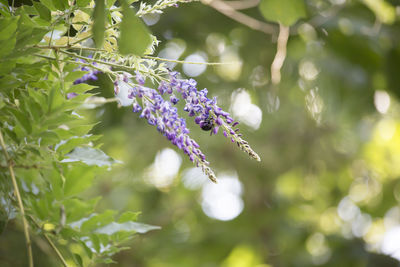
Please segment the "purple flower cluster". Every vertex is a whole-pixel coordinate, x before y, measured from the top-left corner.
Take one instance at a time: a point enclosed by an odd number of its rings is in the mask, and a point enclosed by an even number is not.
[[[186,122],[184,118],[179,117],[177,110],[173,105],[177,103],[177,98],[173,96],[170,97],[170,101],[165,100],[157,90],[150,88],[144,86],[145,81],[143,77],[140,73],[136,73],[136,79],[137,85],[133,86],[130,90],[128,97],[133,100],[133,112],[141,112],[140,117],[145,118],[150,125],[156,126],[157,130],[165,136],[173,144],[183,151],[196,166],[201,167],[203,170],[213,182],[216,182],[216,178],[212,170],[208,167],[209,163],[206,161],[205,156],[201,151],[198,144],[188,135],[190,131],[186,126]],[[129,82],[128,76],[122,78],[124,81]],[[142,105],[138,104],[138,100],[141,100]],[[118,91],[117,87],[114,91]]]
[[[121,80],[129,86],[129,91],[127,96],[132,102],[132,106],[133,112],[140,113],[140,118],[145,118],[150,125],[156,126],[157,130],[161,133],[176,146],[183,151],[196,166],[201,167],[205,173],[212,181],[216,182],[216,178],[212,170],[208,167],[209,163],[205,160],[205,155],[200,151],[199,146],[189,135],[189,130],[186,125],[186,121],[178,115],[176,104],[179,102],[180,98],[185,102],[184,111],[188,112],[189,117],[194,117],[195,123],[204,130],[212,130],[212,134],[217,134],[221,127],[224,136],[237,143],[238,147],[247,153],[256,160],[260,160],[259,156],[252,150],[246,141],[242,139],[238,129],[234,129],[237,124],[228,112],[223,111],[217,104],[217,98],[207,98],[208,93],[207,89],[197,90],[197,82],[193,79],[178,79],[179,72],[169,72],[169,78],[160,82],[157,90],[150,88],[144,86],[145,82],[145,78],[137,71],[135,77],[136,83],[131,82],[132,75],[127,73],[118,77],[114,84],[114,90],[116,95],[120,93]],[[169,95],[168,101],[162,97],[165,94]],[[141,104],[137,102],[141,100]]]
[[[97,75],[102,72],[101,71],[87,67],[88,66],[82,66],[79,68],[75,70],[85,71],[89,72],[85,74],[80,78],[75,80],[73,84],[78,84],[86,82],[90,80],[98,80],[98,79]],[[79,60],[79,62],[86,63],[86,61],[82,59]],[[97,65],[96,62],[91,63],[95,66]],[[90,58],[92,57],[90,56],[89,56]]]

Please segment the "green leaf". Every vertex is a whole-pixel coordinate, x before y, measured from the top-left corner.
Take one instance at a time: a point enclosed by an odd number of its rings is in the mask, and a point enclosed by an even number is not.
[[[123,10],[123,17],[120,28],[121,33],[118,44],[120,53],[125,55],[128,54],[132,54],[140,56],[143,55],[147,48],[152,44],[152,40],[150,32],[141,20],[141,19],[136,16],[134,12],[125,1],[122,2]]]
[[[16,35],[14,35],[14,36],[6,40],[0,42],[0,58],[1,58],[10,54],[13,50],[16,44]]]
[[[286,26],[290,26],[294,24],[298,19],[306,17],[306,8],[304,0],[261,0],[259,7],[262,14],[266,20],[269,20],[274,22],[281,23]]]
[[[116,1],[117,0],[106,0],[106,8],[109,9],[113,6]]]
[[[69,7],[68,0],[53,0],[53,5],[59,10],[64,10]]]
[[[29,118],[26,117],[24,113],[19,110],[11,108],[9,110],[15,118],[16,120],[23,128],[28,134],[31,133],[32,129]]]
[[[50,21],[51,19],[51,13],[49,9],[45,6],[38,2],[33,2],[34,7],[37,11],[39,14],[40,18],[45,19],[43,20]]]
[[[62,199],[63,195],[63,191],[64,179],[63,177],[58,170],[59,169],[54,168],[49,170],[43,171],[43,176],[51,185],[51,193],[53,198],[58,199]]]
[[[72,85],[68,90],[67,88],[67,92],[74,92],[78,94],[84,93],[97,87],[98,86],[94,86],[83,83],[79,83],[81,84]]]
[[[76,3],[79,7],[85,7],[89,4],[91,0],[77,0]]]
[[[50,129],[51,128],[55,128],[64,123],[67,123],[72,121],[76,121],[76,116],[71,115],[64,112],[58,112],[56,113],[50,113],[48,117],[45,121],[42,122],[43,125],[48,125]]]
[[[44,131],[46,132],[41,132],[38,136],[41,138],[40,145],[43,146],[53,145],[57,143],[60,139],[58,135],[55,132],[51,131]]]
[[[17,27],[18,17],[12,17],[8,18],[0,17],[0,41],[9,39],[10,38],[15,34]]]
[[[9,55],[13,50],[16,44],[16,34],[18,18],[17,17],[13,17],[7,18],[0,17],[0,58],[4,56]],[[3,70],[6,71],[6,66],[2,67]]]
[[[28,15],[37,16],[39,15],[38,11],[33,7],[35,6],[29,6],[26,5],[21,7],[21,8],[24,9],[24,10]]]
[[[115,160],[104,153],[103,151],[89,147],[77,147],[72,151],[64,156],[68,157],[60,162],[73,162],[80,161],[88,165],[106,166],[110,166],[113,164],[122,162]]]
[[[93,32],[93,38],[95,42],[97,48],[101,48],[103,44],[104,40],[105,28],[105,21],[106,17],[105,10],[105,4],[104,0],[96,0],[95,2],[95,6],[93,14],[94,19]]]
[[[97,231],[94,232],[108,235],[112,235],[118,232],[135,232],[144,234],[145,233],[149,231],[154,230],[161,229],[161,227],[157,226],[140,223],[136,222],[128,221],[129,222],[120,223],[112,222],[96,230]]]
[[[60,143],[55,146],[55,150],[60,153],[63,154],[67,152],[69,152],[74,148],[80,145],[86,144],[90,142],[90,141],[94,141],[101,137],[98,135],[85,135],[83,136],[73,136],[70,138],[66,140],[62,140]]]
[[[92,167],[81,164],[76,164],[71,166],[65,174],[64,196],[66,197],[75,195],[85,190],[91,186],[96,173],[95,167]]]
[[[138,216],[141,213],[139,212],[133,212],[130,211],[123,213],[119,218],[118,222],[121,223],[127,222],[130,221],[136,221]]]
[[[21,16],[18,24],[17,37],[16,49],[20,49],[24,48],[25,49],[27,45],[34,45],[38,43],[42,40],[44,35],[48,32],[48,29],[39,27],[27,14],[22,11],[21,12]]]
[[[94,209],[101,197],[98,197],[93,199],[87,200],[81,200],[76,198],[72,198],[64,200],[63,203],[65,210],[67,222],[68,223],[74,222],[80,220],[85,217],[92,213],[93,213]]]
[[[47,104],[46,98],[43,91],[33,90],[35,89],[29,88],[28,87],[29,96],[33,98],[42,108],[43,111],[47,110],[44,108],[48,105]]]
[[[53,4],[53,1],[51,0],[40,0],[41,3],[45,6],[52,11],[56,11],[57,10]]]
[[[56,86],[54,86],[51,90],[48,99],[48,110],[49,112],[53,111],[62,105],[64,101],[65,100],[63,95],[61,93],[61,89]]]
[[[4,61],[5,62],[0,61],[0,73],[10,73],[12,69],[14,69],[16,65],[16,61],[14,60],[8,60],[8,59]],[[1,43],[0,45],[1,47]]]
[[[114,220],[114,216],[116,212],[117,211],[111,210],[107,210],[101,214],[96,214],[89,218],[89,219],[82,223],[81,228],[80,226],[81,231],[90,231],[90,232],[102,227],[103,226],[109,224]]]

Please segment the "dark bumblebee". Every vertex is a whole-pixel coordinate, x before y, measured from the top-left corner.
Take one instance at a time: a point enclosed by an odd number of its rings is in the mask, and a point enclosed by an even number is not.
[[[209,131],[213,129],[214,127],[214,122],[213,118],[208,118],[200,122],[200,126],[202,130],[207,131]]]

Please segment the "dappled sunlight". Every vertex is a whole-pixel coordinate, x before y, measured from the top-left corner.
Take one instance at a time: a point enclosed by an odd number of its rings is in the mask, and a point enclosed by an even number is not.
[[[230,81],[234,81],[238,80],[242,71],[242,65],[243,63],[236,49],[232,47],[226,47],[220,56],[220,63],[225,63],[222,65],[217,67],[216,70],[219,76],[224,79]]]
[[[243,89],[239,89],[232,93],[231,99],[231,105],[230,109],[233,113],[233,115],[238,121],[243,123],[249,126],[255,130],[259,128],[262,120],[262,113],[260,108],[256,105],[252,104],[251,99],[249,93]]]
[[[300,76],[306,80],[311,81],[315,80],[317,77],[320,71],[319,70],[313,62],[308,60],[305,60],[301,62],[299,66],[299,72]]]
[[[375,92],[374,97],[374,103],[377,110],[379,112],[383,114],[387,113],[388,110],[390,106],[390,97],[388,93],[384,91],[379,90]]]
[[[217,33],[211,33],[207,36],[206,41],[207,51],[210,55],[215,56],[219,56],[225,51],[226,43],[226,38],[224,35]]]
[[[316,88],[309,90],[305,98],[306,105],[308,110],[312,116],[314,120],[318,123],[320,123],[322,118],[321,114],[323,110],[324,106],[324,104],[323,100],[319,95],[318,91],[320,90],[317,86]]]
[[[209,181],[208,177],[202,172],[201,168],[195,167],[194,168],[190,168],[183,171],[182,176],[182,181],[184,185],[187,189],[194,190],[200,189],[203,185],[205,183]]]
[[[205,214],[210,217],[218,220],[227,221],[231,220],[237,217],[242,211],[244,207],[243,201],[241,197],[242,193],[242,184],[239,180],[236,174],[223,174],[218,176],[218,184],[214,184],[208,183],[204,184],[202,191],[202,207]]]
[[[385,233],[383,238],[382,245],[382,252],[395,258],[400,261],[400,226],[398,226],[391,229]]]
[[[368,164],[370,164],[370,169],[377,172],[379,180],[393,179],[400,174],[400,123],[390,118],[383,118],[376,126],[373,132],[373,136],[371,140],[364,148],[363,154]]]
[[[328,247],[326,242],[325,237],[322,233],[317,232],[308,237],[306,241],[306,247],[307,251],[311,254],[313,263],[316,265],[320,265],[326,263],[330,258],[332,253],[330,248]]]
[[[173,182],[176,177],[180,167],[182,160],[181,156],[172,149],[166,148],[157,153],[154,162],[147,170],[145,174],[148,182],[152,184],[156,187],[160,189],[167,189]]]

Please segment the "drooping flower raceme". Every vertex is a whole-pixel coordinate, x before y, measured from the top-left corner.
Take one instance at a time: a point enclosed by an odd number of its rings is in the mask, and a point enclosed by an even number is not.
[[[162,77],[158,85],[157,90],[145,86],[145,78],[140,72],[136,72],[134,82],[132,74],[125,72],[122,74],[115,75],[114,88],[114,93],[119,100],[123,94],[128,96],[125,102],[132,106],[132,111],[136,113],[140,113],[140,117],[146,119],[148,123],[153,126],[173,144],[183,151],[196,166],[200,167],[207,176],[214,182],[216,182],[216,176],[209,166],[209,164],[203,152],[199,149],[199,145],[189,136],[190,132],[186,125],[185,119],[179,116],[177,107],[175,106],[179,101],[183,101],[184,105],[183,110],[188,113],[189,117],[193,117],[196,124],[203,130],[211,130],[211,133],[215,135],[221,130],[224,136],[237,144],[239,148],[258,161],[260,161],[260,157],[251,148],[246,141],[242,139],[239,129],[235,128],[238,123],[231,117],[229,113],[224,111],[218,106],[216,97],[212,98],[208,98],[208,89],[197,90],[197,82],[193,79],[181,79],[179,72],[174,71],[167,73],[167,77]],[[98,73],[91,72],[94,76]]]
[[[157,90],[150,88],[144,86],[144,78],[137,72],[136,79],[137,85],[132,87],[128,97],[133,99],[132,110],[138,113],[140,112],[140,117],[145,118],[150,125],[156,126],[157,130],[165,136],[174,145],[175,145],[185,153],[194,164],[202,169],[205,174],[214,182],[216,182],[216,178],[214,173],[209,166],[209,162],[206,161],[205,156],[201,151],[198,144],[188,135],[190,132],[186,125],[186,120],[178,116],[177,108],[173,106],[174,101],[165,100]],[[129,82],[126,76],[121,79]],[[141,99],[141,105],[137,102]]]

